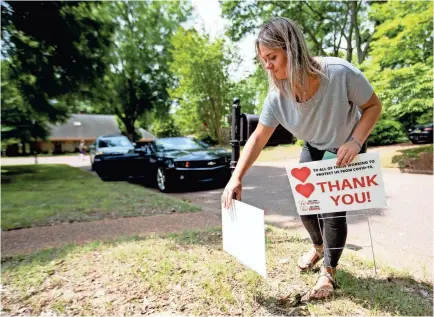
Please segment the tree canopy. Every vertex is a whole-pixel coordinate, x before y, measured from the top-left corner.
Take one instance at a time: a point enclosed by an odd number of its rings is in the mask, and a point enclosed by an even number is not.
[[[115,114],[128,136],[133,140],[137,137],[136,131],[139,126],[150,129],[159,136],[186,134],[211,137],[220,143],[223,139],[222,131],[234,97],[240,97],[243,112],[260,113],[268,88],[267,76],[257,62],[249,76],[235,82],[230,80],[230,67],[239,60],[231,50],[232,44],[259,30],[260,25],[273,16],[283,16],[294,20],[302,28],[312,55],[341,57],[359,67],[370,81],[384,106],[382,119],[396,127],[431,121],[433,114],[432,70],[433,56],[433,3],[425,1],[221,1],[223,16],[227,20],[225,37],[213,39],[188,27],[193,19],[192,4],[187,1],[150,1],[77,2],[73,1],[35,2],[5,1],[1,2],[2,30],[2,138],[17,138],[27,143],[30,138],[46,136],[47,123],[64,120],[71,112],[81,110],[94,113]]]
[[[172,35],[190,13],[190,6],[183,2],[138,1],[138,2],[109,2],[105,9],[107,13],[116,23],[116,28],[113,45],[113,50],[104,57],[109,67],[99,84],[90,91],[90,98],[97,101],[100,111],[115,113],[124,123],[128,136],[134,140],[136,136],[136,121],[152,110],[156,111],[157,115],[167,116],[171,103],[167,90],[173,85],[174,80],[169,71],[169,64],[172,59],[171,40]]]
[[[257,31],[262,24],[274,16],[286,17],[295,21],[304,31],[310,49],[314,55],[328,55],[339,56],[345,54],[345,58],[350,62],[354,59],[353,52],[355,50],[358,63],[362,62],[366,57],[372,35],[370,30],[371,24],[367,22],[366,13],[369,5],[361,1],[263,1],[256,0],[252,1],[222,1],[223,16],[229,20],[228,34],[232,40],[237,41],[247,34]]]
[[[63,104],[55,103],[56,98],[77,92],[84,86],[93,84],[105,73],[105,64],[103,59],[109,50],[113,28],[111,23],[98,14],[99,3],[85,2],[34,1],[30,2],[14,1],[2,2],[1,10],[2,16],[2,54],[9,62],[10,77],[14,80],[26,104],[31,107],[33,112],[37,113],[52,121],[64,119],[68,112],[67,107]]]
[[[398,2],[393,1],[382,4],[374,4],[370,13],[370,17],[377,22],[370,53],[370,58],[362,66],[367,76],[371,81],[383,103],[385,114],[400,121],[407,127],[418,122],[423,123],[432,121],[433,111],[433,93],[432,89],[433,77],[432,69],[433,61],[433,22],[432,18],[433,8],[433,2]]]
[[[178,106],[175,117],[178,126],[182,128],[185,133],[196,131],[200,128],[204,130],[209,130],[211,136],[220,143],[222,141],[221,128],[224,119],[224,115],[228,113],[230,104],[229,87],[229,83],[227,71],[230,61],[225,57],[224,50],[224,42],[220,40],[210,41],[207,36],[201,36],[194,30],[187,30],[180,28],[173,38],[173,60],[170,64],[170,69],[172,73],[177,79],[178,83],[175,89],[170,90],[170,94],[173,99],[177,100]]]

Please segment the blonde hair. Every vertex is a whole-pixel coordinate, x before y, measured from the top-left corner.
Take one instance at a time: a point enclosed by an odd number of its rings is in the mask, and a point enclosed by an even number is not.
[[[293,92],[295,94],[297,85],[301,85],[304,89],[306,87],[308,76],[317,75],[326,77],[323,66],[319,60],[315,60],[310,54],[303,34],[300,28],[290,19],[278,17],[274,17],[268,22],[262,25],[257,39],[255,44],[257,57],[259,61],[265,69],[265,63],[260,55],[259,44],[269,48],[281,48],[286,53],[287,59],[287,80],[280,80],[275,77],[272,72],[268,71],[269,87],[271,89],[276,88],[284,95],[293,99]]]

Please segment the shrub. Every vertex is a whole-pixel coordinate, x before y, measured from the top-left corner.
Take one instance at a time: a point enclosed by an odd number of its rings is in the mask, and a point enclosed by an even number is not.
[[[378,121],[373,131],[368,139],[368,145],[386,145],[398,143],[401,139],[406,137],[403,131],[402,125],[397,121],[385,119]]]

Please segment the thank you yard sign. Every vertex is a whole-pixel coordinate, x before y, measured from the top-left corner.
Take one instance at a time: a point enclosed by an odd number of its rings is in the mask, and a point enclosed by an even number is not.
[[[298,213],[301,215],[318,214],[342,211],[360,210],[374,208],[382,208],[387,205],[383,179],[381,169],[381,165],[378,153],[367,153],[356,156],[352,163],[342,167],[337,167],[336,164],[337,159],[333,159],[299,164],[294,166],[287,166],[286,168],[291,188],[294,198]]]

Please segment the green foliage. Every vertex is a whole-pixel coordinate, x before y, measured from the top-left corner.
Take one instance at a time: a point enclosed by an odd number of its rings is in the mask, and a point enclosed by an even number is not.
[[[109,49],[112,30],[112,26],[109,20],[105,20],[98,14],[96,9],[103,4],[95,2],[37,2],[8,1],[1,4],[2,18],[2,55],[9,61],[10,75],[23,99],[23,105],[30,108],[31,112],[37,113],[51,121],[66,119],[69,108],[65,104],[54,101],[64,95],[76,93],[86,86],[94,84],[96,80],[101,78],[105,70],[105,64],[103,60]]]
[[[229,93],[232,101],[235,98],[239,98],[241,107],[242,113],[254,113],[256,107],[258,90],[254,86],[254,82],[251,76],[247,78],[242,80],[238,82],[231,83],[230,87],[230,91]]]
[[[268,92],[268,80],[267,75],[265,71],[261,65],[256,64],[256,69],[254,73],[248,77],[236,83],[232,83],[230,89],[229,93],[232,99],[236,97],[240,99],[241,108],[243,113],[258,114],[261,112],[265,98]]]
[[[400,122],[388,119],[384,119],[378,121],[373,131],[368,139],[368,145],[374,145],[372,146],[383,145],[387,145],[397,143],[399,139],[405,137],[402,126]]]
[[[407,128],[420,121],[419,117],[423,116],[422,121],[431,121],[433,113],[433,93],[432,89],[433,75],[432,71],[433,57],[433,38],[432,34],[433,24],[432,17],[433,3],[424,1],[416,2],[407,2],[392,1],[382,4],[373,4],[370,16],[377,24],[371,45],[371,58],[362,65],[366,75],[376,89],[377,93],[383,104],[383,110],[385,114],[398,120]]]
[[[287,17],[293,19],[304,30],[310,50],[316,55],[328,55],[339,56],[345,49],[348,61],[352,61],[353,55],[353,49],[357,49],[357,62],[363,61],[366,57],[370,39],[370,23],[366,21],[366,12],[369,5],[365,2],[341,1],[256,1],[223,1],[222,6],[223,16],[229,20],[227,33],[233,41],[238,41],[246,34],[256,32],[261,24],[273,17]],[[354,41],[357,47],[352,47]]]
[[[1,109],[2,127],[1,131],[2,139],[2,147],[13,142],[29,142],[33,141],[37,138],[44,139],[47,135],[47,126],[45,117],[33,112],[21,94],[16,79],[11,75],[10,64],[7,60],[1,60]]]
[[[181,134],[180,130],[176,125],[174,120],[172,116],[168,116],[168,117],[164,119],[154,120],[153,124],[152,125],[152,132],[155,136],[160,138],[165,137],[169,137],[180,136]]]
[[[116,24],[116,30],[114,40],[114,50],[105,58],[110,68],[98,86],[91,91],[92,98],[98,100],[100,110],[109,111],[116,114],[124,124],[128,135],[132,140],[137,137],[135,129],[136,122],[145,117],[148,112],[155,111],[164,117],[168,112],[171,104],[167,90],[174,85],[174,78],[170,75],[168,67],[169,63],[172,59],[172,54],[170,38],[181,22],[185,21],[191,10],[189,6],[184,2],[139,1],[137,2],[109,2],[104,10]]]
[[[173,50],[172,48],[173,60],[170,64],[171,73],[178,79],[177,87],[169,90],[170,96],[178,103],[175,114],[175,123],[182,128],[182,132],[186,134],[193,132],[198,133],[201,128],[207,130],[209,135],[221,143],[222,141],[221,128],[224,123],[225,117],[229,112],[231,102],[228,95],[229,83],[227,71],[230,61],[224,55],[224,42],[220,40],[210,41],[207,36],[200,36],[196,31],[179,28],[177,32],[172,38]]]

